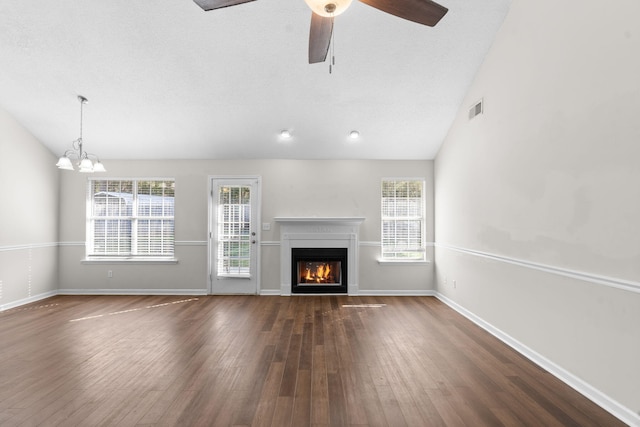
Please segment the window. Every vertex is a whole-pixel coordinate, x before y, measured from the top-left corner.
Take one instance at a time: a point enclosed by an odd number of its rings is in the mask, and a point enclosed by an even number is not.
[[[222,276],[248,276],[250,272],[251,250],[251,237],[250,233],[251,221],[251,187],[239,185],[222,185],[218,187],[219,194],[218,205],[217,234],[218,238],[217,275]]]
[[[382,179],[381,194],[382,205],[381,209],[382,227],[382,260],[387,261],[425,261],[425,247],[424,218],[425,214],[424,191],[424,179]]]
[[[149,180],[145,179],[113,180],[91,179],[89,183],[87,218],[87,258],[127,258],[174,257],[174,206],[175,180],[169,179]]]

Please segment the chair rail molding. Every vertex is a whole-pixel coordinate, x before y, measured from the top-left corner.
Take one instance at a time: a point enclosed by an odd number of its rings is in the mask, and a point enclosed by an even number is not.
[[[444,244],[436,242],[435,247],[469,255],[493,260],[553,274],[611,287],[637,293],[640,293],[640,282],[616,278],[575,270],[539,263],[486,252]]]

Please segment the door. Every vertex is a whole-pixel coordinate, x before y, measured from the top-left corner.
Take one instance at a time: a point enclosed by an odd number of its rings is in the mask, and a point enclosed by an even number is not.
[[[210,238],[209,243],[210,265],[210,294],[257,294],[259,287],[259,278],[258,265],[259,249],[258,237],[260,180],[256,177],[247,178],[221,177],[213,177],[211,181]]]

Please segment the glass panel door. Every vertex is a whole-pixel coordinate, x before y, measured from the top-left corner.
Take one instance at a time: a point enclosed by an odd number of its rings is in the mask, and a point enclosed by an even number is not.
[[[258,286],[257,259],[258,238],[257,231],[257,216],[258,206],[254,203],[257,199],[258,181],[254,179],[214,178],[212,182],[212,205],[210,251],[212,255],[211,266],[211,292],[216,294],[225,293],[257,293]]]

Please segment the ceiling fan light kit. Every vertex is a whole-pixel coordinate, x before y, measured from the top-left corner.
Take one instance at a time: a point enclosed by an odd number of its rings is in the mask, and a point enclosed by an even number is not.
[[[332,38],[334,17],[339,15],[347,9],[353,0],[304,0],[312,11],[309,42],[309,63],[325,62]],[[448,9],[430,0],[358,0],[363,3],[389,14],[424,25],[433,27],[441,20],[448,11]],[[193,0],[205,11],[228,7],[249,2],[255,0]]]
[[[306,3],[313,12],[321,16],[326,17],[332,17],[337,16],[341,14],[349,7],[353,0],[305,0]]]

